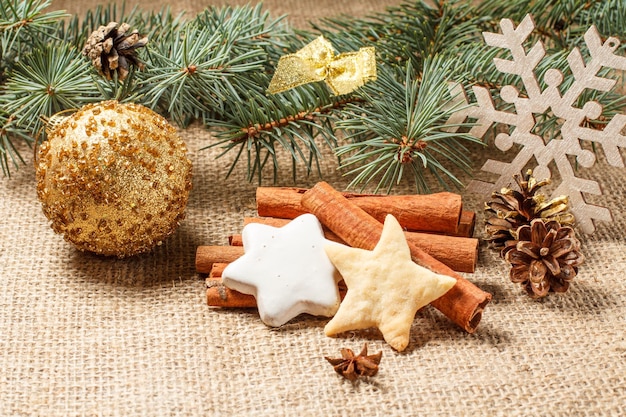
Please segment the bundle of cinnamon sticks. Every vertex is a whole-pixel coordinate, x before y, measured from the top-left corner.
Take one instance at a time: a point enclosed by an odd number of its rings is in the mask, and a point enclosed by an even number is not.
[[[280,227],[296,217],[307,212],[316,215],[324,227],[324,232],[327,239],[370,250],[377,244],[382,228],[382,222],[387,214],[393,214],[404,228],[413,259],[417,263],[436,272],[457,278],[457,284],[441,298],[431,304],[469,333],[475,330],[481,318],[483,309],[491,299],[491,295],[481,290],[462,277],[458,272],[474,272],[477,263],[478,239],[472,238],[475,218],[474,213],[463,209],[460,195],[447,192],[427,195],[388,196],[344,193],[338,192],[325,182],[321,182],[311,189],[276,187],[258,187],[256,196],[258,217],[244,219],[244,224],[255,222]],[[242,256],[244,252],[240,235],[231,235],[229,239],[229,246],[198,246],[196,257],[196,268],[198,272],[207,274],[207,301],[210,306],[229,307],[257,307],[254,297],[231,290],[221,284],[221,273],[227,264]],[[340,286],[340,293],[345,295],[345,287]]]

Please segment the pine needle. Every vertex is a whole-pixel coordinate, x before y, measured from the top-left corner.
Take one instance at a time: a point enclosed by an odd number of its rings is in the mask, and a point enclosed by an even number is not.
[[[237,7],[210,7],[194,16],[173,16],[168,8],[149,13],[122,5],[101,5],[69,20],[63,11],[50,11],[51,0],[0,0],[0,163],[5,174],[22,163],[15,140],[31,142],[41,127],[40,117],[90,102],[112,98],[146,105],[184,126],[197,119],[213,131],[218,140],[208,144],[236,154],[226,176],[233,172],[238,164],[245,164],[248,179],[262,181],[264,169],[278,174],[282,151],[286,153],[294,178],[301,166],[307,175],[319,170],[324,145],[335,150],[347,175],[353,175],[352,185],[361,187],[375,182],[377,189],[388,191],[405,178],[414,181],[417,191],[426,192],[433,179],[442,187],[461,186],[455,172],[469,172],[473,166],[463,144],[477,140],[464,133],[451,135],[444,127],[451,112],[447,81],[460,80],[464,85],[479,84],[495,89],[507,84],[522,87],[515,76],[505,76],[492,65],[498,49],[486,46],[482,37],[483,31],[496,31],[499,20],[505,16],[519,22],[528,12],[533,13],[537,30],[531,42],[542,38],[550,56],[536,69],[539,80],[548,68],[561,68],[566,76],[561,88],[566,88],[572,77],[568,72],[567,55],[574,46],[585,47],[581,37],[592,23],[606,36],[620,36],[626,23],[626,8],[621,0],[596,1],[580,0],[528,0],[467,2],[463,0],[410,1],[364,18],[345,16],[329,18],[307,30],[295,30],[263,9],[262,5]],[[323,83],[310,84],[270,97],[265,91],[280,57],[300,48],[323,33],[340,52],[353,51],[365,46],[376,46],[380,79],[351,94],[334,98]],[[125,81],[102,79],[80,53],[89,33],[110,21],[125,22],[151,40],[141,53],[146,70],[133,70]],[[588,92],[605,107],[601,118],[587,123],[598,124],[625,110],[626,100],[618,94]],[[547,115],[538,117],[537,132],[548,138],[558,135],[558,123]],[[342,144],[338,146],[337,128],[342,131]],[[471,123],[463,122],[461,130],[469,128]]]

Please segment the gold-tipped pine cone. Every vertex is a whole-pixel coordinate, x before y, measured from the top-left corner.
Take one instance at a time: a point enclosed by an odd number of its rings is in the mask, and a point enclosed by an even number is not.
[[[519,187],[519,191],[509,187],[502,188],[499,192],[492,193],[493,199],[485,204],[485,208],[487,216],[485,223],[486,240],[493,248],[502,249],[508,241],[513,239],[512,233],[521,226],[530,224],[533,219],[540,218],[546,221],[558,221],[562,226],[574,224],[574,216],[569,210],[567,196],[559,196],[550,200],[543,194],[539,192],[543,186],[550,184],[550,179],[544,179],[539,181],[532,176],[532,170],[527,170],[524,175],[515,175],[514,179]]]

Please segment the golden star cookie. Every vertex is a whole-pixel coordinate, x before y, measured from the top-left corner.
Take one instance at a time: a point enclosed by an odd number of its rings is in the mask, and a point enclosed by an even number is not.
[[[402,229],[396,218],[389,214],[385,220],[381,237],[375,248],[371,251],[340,245],[329,245],[324,248],[332,262],[342,275],[348,289],[347,293],[336,314],[325,327],[326,335],[331,336],[345,331],[376,327],[381,331],[386,342],[398,351],[404,350],[408,344],[411,326],[417,310],[438,298],[455,285],[456,280],[448,276],[435,273],[414,263]]]

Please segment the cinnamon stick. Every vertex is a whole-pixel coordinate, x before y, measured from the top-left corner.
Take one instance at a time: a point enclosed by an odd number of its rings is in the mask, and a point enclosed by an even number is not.
[[[317,216],[319,221],[335,233],[351,246],[368,250],[372,250],[378,241],[382,232],[383,225],[325,182],[321,182],[303,194],[301,201],[302,206]],[[491,294],[483,291],[444,264],[438,261],[411,242],[407,242],[410,249],[413,261],[436,272],[456,278],[457,282],[452,289],[431,304],[463,329],[470,333],[474,332],[482,317],[482,312],[491,299]]]
[[[243,246],[242,234],[236,234],[234,235],[232,235],[228,236],[228,239],[229,245],[234,246]]]
[[[462,211],[462,201],[460,195],[447,192],[426,195],[381,195],[346,193],[341,194],[382,223],[386,214],[393,214],[402,226],[407,230],[457,235]],[[258,187],[256,192],[257,210],[259,216],[292,219],[308,211],[301,203],[301,197],[308,190],[300,188],[278,187]]]
[[[244,294],[225,286],[222,281],[222,274],[228,263],[222,262],[213,262],[208,277],[206,280],[207,292],[206,291],[207,303],[209,306],[216,307],[241,308],[256,308],[257,306],[254,296],[248,294]]]
[[[222,282],[222,278],[212,278],[210,277],[206,279],[207,291],[206,290],[207,303],[209,306],[216,307],[243,308],[253,308],[257,307],[256,300],[252,295],[244,294],[226,287]]]
[[[244,251],[242,247],[238,246],[198,246],[196,253],[196,272],[209,274],[214,263],[230,263],[243,255]]]
[[[221,278],[224,270],[228,264],[228,263],[221,262],[219,263],[213,263],[211,269],[209,273],[209,278]]]
[[[471,211],[466,211],[462,211],[456,236],[469,237],[473,237],[475,228],[476,216],[475,212]]]
[[[431,234],[415,232],[405,232],[406,240],[412,242],[417,246],[436,259],[445,264],[455,271],[473,273],[476,267],[478,258],[478,239]],[[265,218],[249,218],[244,218],[244,225],[251,223],[259,223],[269,225],[275,227],[281,227],[291,221],[287,219]],[[324,228],[324,234],[327,239],[341,243],[346,243],[334,233],[326,228]],[[241,235],[233,235],[229,237],[229,244],[236,246],[242,246]]]

